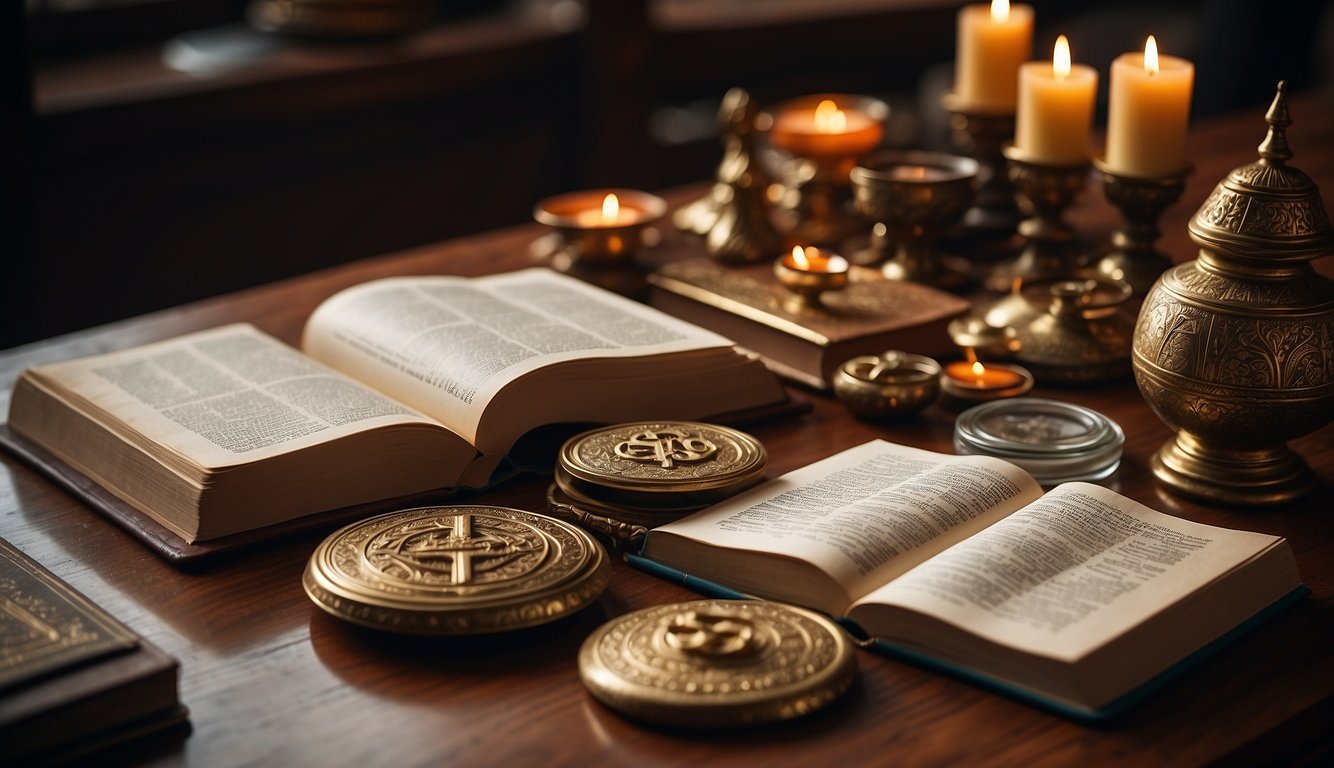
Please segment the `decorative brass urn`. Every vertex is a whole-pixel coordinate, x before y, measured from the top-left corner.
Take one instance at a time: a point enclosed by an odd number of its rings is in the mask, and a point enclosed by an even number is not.
[[[1134,334],[1132,364],[1140,391],[1159,417],[1179,432],[1153,458],[1153,472],[1170,490],[1210,502],[1228,504],[1280,504],[1312,490],[1316,480],[1301,458],[1289,450],[1285,442],[1323,427],[1334,417],[1334,283],[1314,271],[1309,262],[1334,250],[1334,232],[1316,186],[1306,174],[1285,164],[1292,155],[1284,132],[1290,121],[1282,82],[1266,118],[1269,133],[1259,147],[1260,160],[1233,170],[1215,189],[1188,225],[1192,240],[1200,246],[1198,259],[1172,268],[1157,281],[1144,300]]]

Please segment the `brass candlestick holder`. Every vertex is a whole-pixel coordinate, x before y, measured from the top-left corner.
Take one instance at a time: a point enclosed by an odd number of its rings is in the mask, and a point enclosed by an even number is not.
[[[846,94],[817,94],[786,101],[760,116],[760,124],[766,127],[769,142],[792,157],[782,179],[785,190],[779,204],[786,215],[789,242],[835,245],[847,238],[862,232],[866,226],[852,207],[850,173],[859,158],[879,146],[883,138],[889,107],[885,102],[870,97]]]
[[[661,235],[653,225],[666,214],[666,201],[654,195],[631,189],[604,189],[572,192],[544,199],[535,206],[533,214],[535,220],[552,228],[552,232],[532,243],[531,251],[534,256],[555,269],[624,295],[638,296],[648,288],[644,271],[636,262],[636,253],[658,243]]]
[[[677,210],[672,221],[680,229],[702,235],[709,253],[720,260],[735,263],[751,263],[774,257],[783,250],[783,238],[770,220],[767,193],[772,180],[756,156],[755,140],[758,111],[754,101],[744,89],[735,88],[728,91],[723,98],[718,117],[724,145],[724,155],[709,193]]]
[[[1078,268],[1074,246],[1076,233],[1064,219],[1064,212],[1086,186],[1090,166],[1086,163],[1074,165],[1053,165],[1030,162],[1011,144],[1002,150],[1008,164],[1010,178],[1032,211],[1032,215],[1018,224],[1018,232],[1025,240],[1025,247],[1017,257],[997,264],[986,281],[986,287],[996,291],[1006,291],[1018,280],[1044,279],[1073,277]]]
[[[1015,128],[1014,112],[988,113],[979,111],[967,105],[955,93],[946,93],[942,100],[943,107],[950,113],[951,137],[956,148],[979,163],[978,190],[972,205],[964,214],[963,227],[968,234],[982,239],[1006,239],[1012,236],[1021,218],[1002,150],[1007,143],[1013,140]]]
[[[1325,426],[1334,416],[1334,282],[1316,273],[1309,262],[1334,251],[1334,231],[1315,184],[1308,175],[1285,164],[1292,156],[1285,132],[1290,120],[1282,82],[1266,118],[1269,127],[1256,162],[1234,169],[1214,190],[1189,223],[1190,238],[1200,246],[1199,259],[1172,267],[1146,295],[1134,333],[1131,362],[1139,389],[1156,414],[1178,433],[1155,454],[1152,469],[1159,481],[1175,492],[1216,503],[1249,505],[1285,503],[1311,491],[1317,482],[1303,460],[1289,449],[1285,442]]]
[[[893,248],[881,271],[889,279],[917,282],[948,289],[958,289],[971,282],[971,271],[965,260],[939,252],[938,242],[943,233],[962,216],[974,197],[979,164],[972,159],[931,152],[897,151],[880,153],[850,173],[857,210],[883,227],[886,237],[873,240],[872,247],[853,258],[859,263],[878,263],[885,260],[881,254]]]
[[[1170,257],[1156,249],[1155,244],[1161,234],[1157,224],[1162,212],[1180,199],[1185,187],[1185,178],[1194,170],[1188,166],[1177,173],[1157,178],[1140,178],[1121,175],[1108,168],[1101,157],[1093,161],[1095,168],[1103,175],[1103,188],[1106,198],[1122,212],[1126,224],[1111,236],[1112,250],[1101,258],[1095,268],[1099,275],[1128,282],[1136,296],[1143,296],[1163,272],[1173,265]]]

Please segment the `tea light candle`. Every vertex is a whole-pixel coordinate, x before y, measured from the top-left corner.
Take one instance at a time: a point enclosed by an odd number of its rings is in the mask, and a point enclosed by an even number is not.
[[[1032,388],[1034,380],[1032,374],[1020,366],[996,363],[986,364],[973,360],[953,362],[945,367],[942,388],[948,395],[958,400],[979,402],[1024,394]]]
[[[779,258],[774,264],[774,272],[781,284],[791,291],[813,302],[818,301],[819,294],[829,290],[841,289],[848,284],[850,263],[838,254],[827,254],[815,247],[795,246],[791,252]]]
[[[1087,163],[1091,156],[1089,141],[1098,78],[1095,69],[1086,65],[1072,64],[1068,39],[1063,35],[1056,40],[1052,62],[1036,61],[1024,63],[1019,69],[1019,96],[1014,147],[1030,162],[1053,165],[1077,165]]]
[[[857,156],[870,151],[880,144],[884,134],[883,117],[878,118],[850,101],[833,98],[819,98],[813,106],[803,99],[783,107],[774,115],[769,138],[774,145],[800,157],[843,156]]]
[[[993,114],[1013,114],[1017,101],[1017,74],[1021,64],[1031,57],[1032,45],[1033,11],[1030,5],[1012,5],[1006,0],[993,0],[990,5],[969,5],[960,10],[956,27],[957,39],[954,94],[964,109]]]
[[[827,254],[819,248],[795,246],[791,252],[781,257],[785,268],[804,273],[846,273],[850,269],[849,264],[842,256],[835,254]]]
[[[544,199],[536,205],[533,217],[540,222],[554,227],[571,230],[608,229],[635,226],[646,224],[662,216],[666,209],[666,203],[662,198],[640,191],[628,189],[603,189],[571,192]]]
[[[578,212],[576,218],[579,225],[587,227],[605,227],[622,226],[634,223],[638,221],[642,212],[630,205],[621,206],[618,196],[614,193],[607,193],[599,207]]]
[[[1113,61],[1111,72],[1105,169],[1112,174],[1138,178],[1156,178],[1183,172],[1186,167],[1185,145],[1193,83],[1193,64],[1185,59],[1159,55],[1155,38],[1151,35],[1146,41],[1144,53],[1125,53]]]

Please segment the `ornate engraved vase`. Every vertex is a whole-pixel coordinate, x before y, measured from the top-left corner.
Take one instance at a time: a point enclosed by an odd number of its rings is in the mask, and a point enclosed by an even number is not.
[[[1172,491],[1210,502],[1226,504],[1280,504],[1312,490],[1316,480],[1301,458],[1288,449],[1286,441],[1317,430],[1334,418],[1334,283],[1312,270],[1311,261],[1334,250],[1334,234],[1317,188],[1308,175],[1285,164],[1292,155],[1284,132],[1290,121],[1282,82],[1266,118],[1269,128],[1256,162],[1234,169],[1216,188],[1188,225],[1192,240],[1200,246],[1198,259],[1172,268],[1157,281],[1144,300],[1134,334],[1131,364],[1141,393],[1161,419],[1179,432],[1153,458],[1153,472]]]

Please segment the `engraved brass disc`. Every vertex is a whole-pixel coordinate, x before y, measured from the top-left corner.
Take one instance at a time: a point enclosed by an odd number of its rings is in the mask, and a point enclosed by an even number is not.
[[[692,422],[643,422],[622,424],[581,433],[567,441],[560,452],[557,479],[566,490],[573,489],[575,494],[611,502],[625,501],[634,506],[668,506],[678,508],[717,501],[761,479],[767,458],[761,442],[741,431],[722,426]],[[608,490],[614,494],[632,494],[632,498],[608,498]]]
[[[838,626],[819,614],[781,604],[747,600],[704,600],[653,607],[625,615],[604,624],[585,640],[578,655],[582,680],[596,699],[632,718],[671,726],[720,727],[785,720],[807,714],[829,704],[849,688],[856,675],[855,649]]]
[[[412,634],[468,634],[504,631],[537,625],[561,618],[592,603],[608,585],[609,569],[604,548],[578,527],[546,516],[508,508],[488,506],[445,506],[417,508],[390,513],[351,524],[330,535],[312,554],[303,577],[303,587],[314,602],[330,614],[364,626]]]

